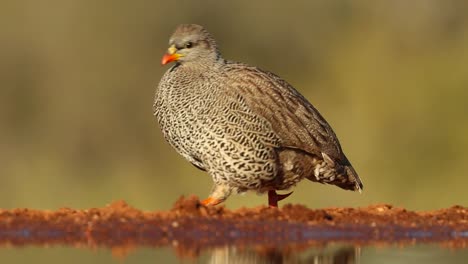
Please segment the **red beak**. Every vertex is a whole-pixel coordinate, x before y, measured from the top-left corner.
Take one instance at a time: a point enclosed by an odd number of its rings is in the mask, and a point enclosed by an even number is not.
[[[162,58],[161,64],[164,65],[173,61],[177,61],[179,59],[180,55],[176,53],[172,54],[165,54]]]

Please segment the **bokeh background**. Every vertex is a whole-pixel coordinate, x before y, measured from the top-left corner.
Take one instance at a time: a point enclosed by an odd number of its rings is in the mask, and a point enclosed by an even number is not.
[[[274,72],[289,81],[315,105],[330,123],[339,137],[345,151],[363,180],[365,187],[361,195],[330,186],[303,181],[287,201],[312,207],[351,206],[385,203],[421,210],[468,204],[468,1],[420,1],[204,1],[18,0],[2,2],[0,12],[0,208],[26,207],[42,209],[99,207],[119,199],[144,210],[169,209],[179,196],[194,194],[202,198],[208,195],[212,186],[211,178],[188,163],[165,142],[152,114],[153,95],[159,81],[167,67],[160,67],[160,59],[166,49],[169,36],[179,23],[198,23],[204,25],[215,37],[225,58],[249,63]],[[251,193],[241,196],[232,196],[225,205],[230,208],[266,204],[266,197]]]

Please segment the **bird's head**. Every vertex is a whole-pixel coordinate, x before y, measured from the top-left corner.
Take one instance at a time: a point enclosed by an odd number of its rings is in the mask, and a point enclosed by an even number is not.
[[[162,65],[175,61],[179,63],[204,62],[215,62],[220,56],[215,40],[202,26],[194,24],[183,24],[178,26],[174,33],[172,35],[169,42],[169,47],[166,54],[163,57],[161,61]]]

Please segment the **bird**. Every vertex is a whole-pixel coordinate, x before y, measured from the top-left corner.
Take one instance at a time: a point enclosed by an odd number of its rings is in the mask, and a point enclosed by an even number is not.
[[[359,191],[363,189],[362,181],[344,153],[336,135],[329,124],[312,104],[289,83],[274,73],[243,63],[224,59],[213,36],[202,25],[192,24],[180,24],[169,39],[169,46],[161,61],[162,65],[174,63],[163,75],[155,92],[153,111],[165,139],[177,152],[197,168],[207,172],[212,178],[214,183],[210,195],[200,203],[209,206],[223,203],[231,194],[253,191],[259,194],[268,193],[268,206],[278,208],[278,201],[285,199],[292,193],[280,194],[276,191],[287,191],[303,179],[315,182],[334,185],[346,190]]]

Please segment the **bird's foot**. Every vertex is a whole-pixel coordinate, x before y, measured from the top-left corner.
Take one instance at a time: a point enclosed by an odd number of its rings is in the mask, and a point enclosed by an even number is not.
[[[208,197],[208,198],[201,201],[201,204],[207,206],[213,206],[221,203],[223,201],[212,197]]]
[[[277,194],[275,190],[271,190],[269,191],[268,192],[268,198],[269,206],[272,207],[278,207],[278,201],[280,201],[286,198],[292,194],[294,192],[292,192],[285,194]]]

